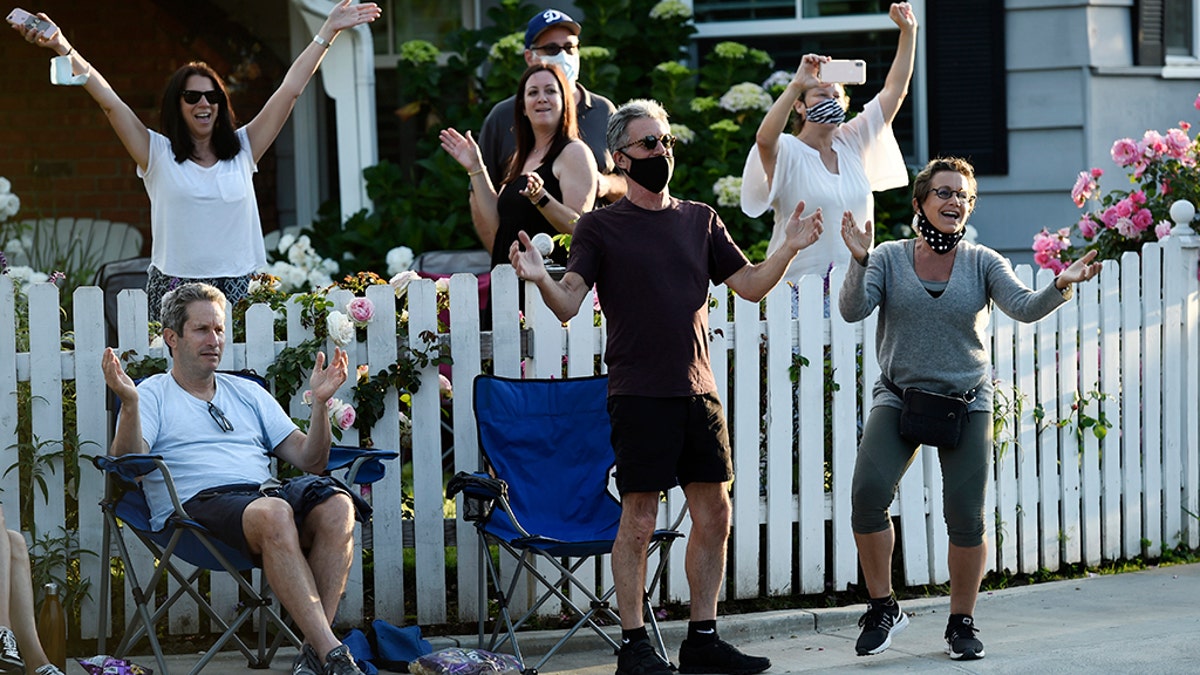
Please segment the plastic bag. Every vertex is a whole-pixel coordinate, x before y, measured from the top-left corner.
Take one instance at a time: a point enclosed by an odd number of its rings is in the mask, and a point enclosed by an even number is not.
[[[418,675],[473,675],[520,674],[524,667],[516,657],[505,654],[498,654],[479,649],[448,648],[419,658],[409,663],[409,672]]]

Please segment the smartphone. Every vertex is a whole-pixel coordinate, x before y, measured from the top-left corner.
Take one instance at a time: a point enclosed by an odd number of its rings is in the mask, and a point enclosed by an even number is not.
[[[828,83],[864,84],[866,80],[866,65],[864,60],[831,60],[820,65],[818,76],[822,82]]]
[[[28,29],[32,29],[40,33],[44,39],[52,38],[59,28],[49,20],[43,19],[20,8],[14,8],[7,17],[7,21],[13,25],[21,25]]]

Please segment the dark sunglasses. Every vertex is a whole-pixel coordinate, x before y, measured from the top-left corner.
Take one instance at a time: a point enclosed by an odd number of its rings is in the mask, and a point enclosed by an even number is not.
[[[222,410],[210,401],[208,404],[208,412],[212,418],[224,432],[231,432],[235,429],[232,424],[225,415]]]
[[[199,91],[193,90],[184,90],[180,93],[182,98],[188,105],[193,105],[199,102],[202,96],[211,104],[221,104],[225,102],[225,97],[222,91],[214,89],[214,90]]]
[[[648,151],[653,151],[660,141],[665,149],[671,149],[677,140],[675,136],[668,133],[660,137],[652,135],[648,135],[643,138],[633,141],[624,146],[618,148],[618,151],[640,144]]]
[[[573,43],[560,44],[554,43],[548,43],[544,45],[530,47],[532,50],[541,52],[548,56],[555,56],[562,52],[569,54],[573,54],[577,52],[579,48],[579,43]]]

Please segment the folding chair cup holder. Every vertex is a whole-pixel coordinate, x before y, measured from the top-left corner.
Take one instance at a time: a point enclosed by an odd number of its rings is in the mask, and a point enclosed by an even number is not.
[[[179,499],[168,467],[160,455],[126,455],[119,457],[95,457],[92,463],[106,475],[105,498],[99,503],[104,513],[103,551],[111,553],[114,543],[125,569],[125,583],[135,603],[125,631],[113,655],[122,659],[143,637],[147,639],[161,674],[168,673],[162,649],[154,628],[178,600],[188,596],[221,634],[189,672],[193,675],[201,671],[217,653],[230,643],[245,655],[249,668],[268,668],[278,648],[286,641],[299,648],[302,642],[275,601],[263,573],[256,588],[242,573],[255,568],[254,563],[236,550],[215,539],[205,527],[190,519]],[[396,451],[339,446],[332,447],[326,471],[346,470],[344,483],[366,485],[381,479],[385,470],[382,461],[399,457]],[[203,572],[227,573],[238,585],[240,600],[231,622],[221,616],[196,585]],[[151,529],[150,510],[138,479],[153,472],[161,473],[174,509],[161,531]],[[100,575],[98,651],[105,654],[108,631],[111,574]],[[145,547],[156,561],[149,575],[142,579],[129,551],[135,540]],[[252,648],[239,634],[240,628],[257,615],[257,645]],[[156,600],[156,587],[167,576],[178,582],[178,587],[160,602]],[[248,371],[235,373],[267,387],[264,379]],[[187,574],[175,563],[180,560],[196,568]]]
[[[575,633],[588,628],[618,652],[619,644],[603,628],[621,623],[611,604],[616,587],[603,588],[593,580],[576,575],[586,562],[611,553],[622,509],[617,497],[608,490],[608,477],[614,462],[607,408],[607,377],[545,380],[501,378],[482,374],[474,382],[474,404],[480,447],[487,470],[472,474],[460,471],[447,485],[447,498],[463,493],[463,520],[474,523],[480,542],[481,555],[479,647],[494,651],[509,642],[514,655],[524,664],[518,631],[549,601],[556,600],[575,622],[528,672],[540,669]],[[687,509],[683,508],[669,528],[654,532],[648,555],[660,554],[648,579],[641,609],[661,656],[667,656],[652,606],[673,542],[684,535],[678,530]],[[530,576],[537,581],[539,593],[518,617],[513,600],[522,581]],[[484,642],[489,580],[497,602],[497,613],[489,643]],[[516,563],[505,571],[490,556],[481,554],[494,544]]]

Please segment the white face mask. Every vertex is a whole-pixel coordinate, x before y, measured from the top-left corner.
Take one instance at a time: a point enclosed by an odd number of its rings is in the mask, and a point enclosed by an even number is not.
[[[553,56],[541,56],[540,61],[545,64],[554,65],[561,69],[569,84],[573,85],[577,79],[579,73],[580,57],[577,50],[575,54],[567,54],[564,50]]]

